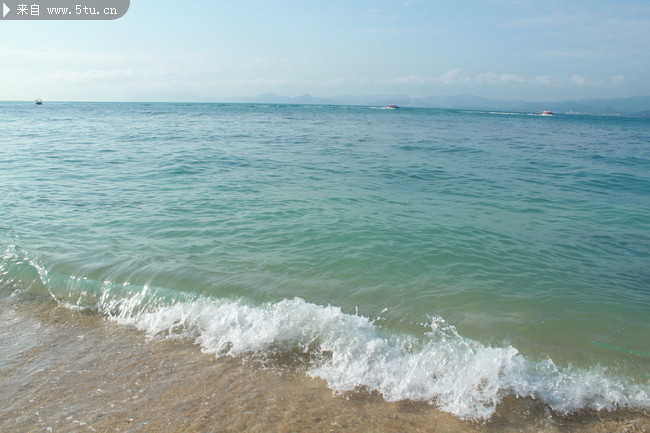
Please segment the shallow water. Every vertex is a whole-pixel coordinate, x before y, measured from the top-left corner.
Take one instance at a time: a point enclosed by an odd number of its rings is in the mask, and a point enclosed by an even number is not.
[[[156,336],[192,341],[211,355],[275,360],[299,356],[292,368],[299,376],[323,380],[332,392],[345,393],[363,389],[389,402],[420,401],[464,419],[492,420],[510,399],[534,398],[559,414],[585,410],[648,409],[650,342],[650,122],[646,119],[484,113],[418,109],[384,110],[362,107],[183,104],[55,103],[39,106],[2,102],[0,177],[1,236],[0,294],[31,297],[100,316]]]

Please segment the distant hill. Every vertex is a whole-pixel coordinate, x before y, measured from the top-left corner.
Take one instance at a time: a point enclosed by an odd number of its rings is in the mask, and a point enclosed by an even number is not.
[[[224,102],[241,103],[252,103],[275,104],[332,104],[336,103],[333,99],[316,97],[307,94],[295,97],[291,97],[283,96],[271,93],[264,94],[252,97],[235,97],[226,99]]]
[[[530,112],[540,112],[544,110],[550,110],[557,113],[565,113],[603,115],[619,115],[643,117],[650,117],[650,96],[608,99],[588,99],[569,101],[526,102],[526,101],[490,99],[468,94],[463,94],[451,96],[433,96],[418,98],[414,98],[404,95],[344,95],[326,98],[322,97],[317,97],[307,94],[295,97],[290,97],[269,93],[251,97],[228,98],[223,102],[248,103],[345,105],[382,106],[390,103],[408,107],[507,111]]]
[[[519,107],[526,110],[531,109],[539,109],[542,105],[548,109],[556,112],[565,113],[573,113],[603,115],[621,115],[643,117],[647,117],[650,110],[650,97],[633,97],[629,98],[605,99],[590,99],[571,101],[558,102],[532,103],[523,104]]]
[[[549,110],[559,113],[567,113],[601,115],[619,115],[647,117],[650,110],[650,96],[612,99],[590,99],[570,101],[557,101],[533,102],[506,100],[498,100],[479,97],[472,95],[459,95],[455,96],[437,96],[412,99],[409,106],[456,109],[466,109],[527,112],[540,112],[544,110]]]

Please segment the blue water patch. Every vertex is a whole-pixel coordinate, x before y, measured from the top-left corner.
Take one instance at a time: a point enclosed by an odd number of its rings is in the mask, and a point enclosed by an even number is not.
[[[388,398],[412,398],[395,390],[399,379],[391,370],[403,362],[428,364],[421,373],[443,377],[425,358],[437,356],[440,345],[413,357],[400,345],[407,340],[429,345],[434,320],[482,356],[522,363],[520,372],[546,368],[593,374],[621,385],[621,400],[605,402],[586,396],[585,408],[648,401],[630,394],[647,381],[650,323],[650,122],[646,119],[576,116],[543,117],[424,109],[382,110],[360,107],[215,104],[57,103],[35,109],[16,103],[0,103],[4,122],[11,123],[0,138],[1,235],[4,252],[0,288],[6,296],[18,290],[31,290],[62,303],[112,316],[118,311],[130,311],[121,319],[140,327],[142,315],[189,308],[202,316],[206,311],[266,314],[282,306],[316,316],[331,314],[343,323],[356,322],[362,346],[387,344],[367,366],[374,369],[383,358],[387,383],[377,377],[343,369],[310,370],[342,392],[357,384],[383,393]],[[464,417],[480,406],[488,408],[516,386],[500,384],[487,400],[476,399]],[[421,393],[445,406],[443,382],[430,383]],[[140,311],[122,308],[146,289],[158,295],[149,304],[140,299]],[[580,407],[579,398],[569,405],[567,395],[555,394],[553,407]],[[228,342],[226,327],[209,338]],[[201,322],[195,338],[214,325]],[[520,391],[517,395],[541,395],[544,391]],[[264,320],[250,328],[262,333]],[[376,337],[363,337],[367,325]],[[503,368],[486,359],[481,365]]]

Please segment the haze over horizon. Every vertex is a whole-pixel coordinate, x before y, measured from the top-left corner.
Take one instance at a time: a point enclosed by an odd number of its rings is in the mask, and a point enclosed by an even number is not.
[[[475,0],[462,3],[424,0],[343,2],[255,1],[230,2],[190,0],[185,2],[134,0],[125,16],[115,21],[0,21],[0,100],[28,100],[41,97],[47,100],[110,101],[187,101],[254,96],[266,93],[294,96],[308,94],[324,98],[342,95],[398,94],[418,98],[436,95],[472,94],[487,98],[540,101],[592,98],[619,98],[650,95],[650,5],[646,0],[586,1]]]

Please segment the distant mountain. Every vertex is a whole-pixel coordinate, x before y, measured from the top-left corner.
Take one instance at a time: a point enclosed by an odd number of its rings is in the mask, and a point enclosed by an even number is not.
[[[407,107],[507,111],[528,112],[540,112],[544,110],[550,110],[557,113],[565,113],[603,115],[621,115],[643,117],[650,117],[650,96],[608,99],[587,99],[571,101],[528,102],[524,101],[491,99],[468,94],[463,94],[451,96],[434,96],[415,98],[404,95],[344,95],[326,98],[313,96],[308,94],[295,97],[290,97],[269,93],[251,97],[228,98],[223,102],[248,103],[342,105],[383,106],[389,103]]]
[[[307,94],[295,97],[291,97],[283,96],[271,93],[264,94],[252,97],[235,97],[226,99],[225,102],[242,103],[252,103],[275,104],[337,104],[333,99],[316,97]]]
[[[413,99],[413,105],[418,106],[436,108],[461,109],[512,110],[525,102],[521,101],[515,101],[490,99],[468,94],[463,94],[454,96],[435,96]]]
[[[648,112],[650,112],[650,97],[633,97],[629,98],[605,99],[589,99],[572,101],[537,103],[530,103],[522,104],[518,109],[534,111],[543,106],[547,109],[561,113],[571,113],[601,115],[621,115],[643,117],[648,117]]]
[[[456,96],[438,96],[414,99],[412,102],[412,106],[439,108],[458,109],[495,110],[529,112],[540,112],[544,110],[549,110],[559,113],[574,113],[598,115],[623,115],[645,117],[650,109],[650,97],[639,97],[608,99],[590,99],[570,101],[562,101],[532,102],[505,100],[498,100],[479,97],[472,95],[458,95]]]
[[[578,101],[586,105],[597,107],[601,107],[604,109],[613,109],[622,112],[641,112],[650,110],[650,96],[644,97],[633,97],[627,98],[605,99],[590,99]]]
[[[356,95],[336,96],[334,99],[345,105],[383,106],[389,104],[393,104],[406,106],[410,104],[413,98],[407,95],[383,94],[377,94],[375,95],[370,95],[360,96]]]

